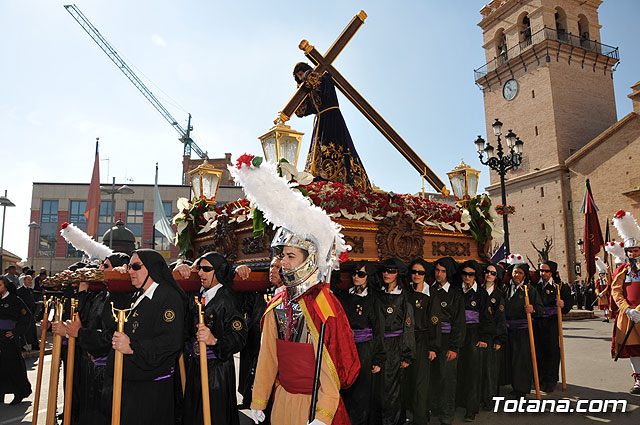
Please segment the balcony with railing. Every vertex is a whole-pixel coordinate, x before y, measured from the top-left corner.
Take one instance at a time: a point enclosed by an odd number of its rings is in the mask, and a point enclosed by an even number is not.
[[[618,48],[601,43],[595,40],[591,40],[585,37],[573,35],[564,31],[559,31],[555,29],[546,27],[529,36],[525,35],[524,39],[514,46],[505,51],[501,52],[498,56],[479,68],[474,70],[475,81],[477,81],[510,60],[519,56],[520,54],[538,44],[548,40],[560,42],[585,51],[603,55],[618,61],[619,59],[619,53]]]

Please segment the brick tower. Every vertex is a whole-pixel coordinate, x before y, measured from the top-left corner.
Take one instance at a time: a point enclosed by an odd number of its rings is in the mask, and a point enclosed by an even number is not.
[[[507,203],[516,207],[516,212],[509,220],[511,251],[527,255],[536,263],[538,256],[531,243],[541,248],[545,237],[554,239],[549,258],[558,262],[562,279],[574,276],[569,267],[575,255],[575,247],[567,245],[568,235],[573,233],[571,209],[580,207],[578,200],[572,202],[565,160],[617,121],[612,74],[618,61],[618,49],[600,43],[600,26],[598,22],[598,7],[602,4],[601,0],[494,0],[481,9],[482,20],[478,25],[482,27],[487,64],[475,70],[475,82],[483,91],[488,142],[495,146],[496,142],[491,125],[497,117],[503,124],[503,134],[511,128],[525,144],[521,168],[506,174]],[[500,203],[499,175],[491,171],[489,193],[495,204]]]

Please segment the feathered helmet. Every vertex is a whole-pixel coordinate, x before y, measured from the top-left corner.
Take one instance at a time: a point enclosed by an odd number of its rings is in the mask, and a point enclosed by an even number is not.
[[[526,264],[526,262],[522,256],[523,255],[517,254],[510,254],[507,258],[507,260],[506,260],[509,265],[513,265]]]
[[[616,263],[621,264],[625,262],[626,254],[625,256],[624,245],[622,242],[611,241],[613,242],[607,242],[604,247],[606,252],[614,257]]]
[[[595,264],[598,270],[598,273],[601,274],[606,274],[607,269],[606,265],[603,260],[599,257],[595,257]]]
[[[338,268],[338,257],[348,248],[340,231],[342,227],[336,223],[320,208],[314,205],[300,191],[293,189],[296,185],[279,176],[277,170],[277,164],[262,161],[262,158],[245,154],[238,158],[236,167],[230,166],[228,168],[237,185],[241,185],[248,199],[262,211],[264,218],[274,226],[279,228],[271,244],[272,248],[295,247],[303,250],[308,254],[305,260],[296,268],[282,273],[283,283],[293,290],[288,291],[291,299],[295,299],[328,276],[329,270]]]
[[[84,231],[73,224],[65,222],[61,226],[60,235],[76,249],[85,252],[89,259],[94,259],[103,260],[113,253],[112,249],[105,245],[94,240],[86,233]]]
[[[623,240],[625,249],[637,247],[640,247],[640,229],[635,218],[629,213],[623,210],[619,210],[615,215],[613,219],[613,224],[616,228],[620,236]]]

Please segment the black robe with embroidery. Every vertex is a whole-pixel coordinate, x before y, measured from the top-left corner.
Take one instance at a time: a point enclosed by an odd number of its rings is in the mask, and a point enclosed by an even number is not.
[[[543,315],[536,320],[534,324],[534,331],[536,350],[536,355],[540,385],[545,391],[554,387],[558,381],[558,373],[560,362],[559,333],[556,302],[557,292],[556,288],[552,283],[543,285],[541,281],[534,285],[537,291],[540,296],[543,308]],[[572,304],[572,298],[570,288],[565,284],[561,284],[560,291],[561,298],[564,302],[564,306],[561,311],[564,315],[571,310]]]
[[[414,312],[416,355],[415,359],[406,370],[403,385],[403,398],[407,409],[412,412],[414,424],[418,425],[427,424],[429,415],[428,397],[431,363],[428,356],[430,351],[436,352],[440,348],[442,335],[441,330],[440,318],[442,314],[440,302],[435,292],[428,295],[421,292],[411,291],[408,296]]]
[[[489,297],[492,318],[495,328],[495,333],[492,340],[483,354],[482,359],[481,395],[480,400],[485,407],[489,408],[493,406],[493,397],[498,394],[499,378],[503,355],[507,341],[507,331],[505,315],[505,300],[504,293],[495,286]],[[500,346],[499,351],[494,348],[495,344]]]
[[[20,350],[19,337],[25,334],[28,328],[30,319],[30,313],[21,299],[11,292],[4,298],[0,299],[0,397],[4,397],[4,394],[14,394],[17,399],[27,397],[31,392],[31,386],[28,380],[27,375],[25,362]],[[7,336],[10,331],[12,337]]]
[[[372,423],[385,425],[396,424],[403,418],[403,402],[401,398],[401,392],[404,370],[400,368],[402,362],[411,363],[415,358],[415,344],[413,310],[405,291],[398,294],[390,294],[383,291],[378,291],[373,295],[378,298],[384,319],[384,329],[385,334],[384,343],[386,358],[380,372],[373,376],[374,390],[374,401],[371,416]]]
[[[204,306],[204,322],[217,340],[216,344],[207,347],[212,354],[207,362],[208,374],[209,395],[211,411],[211,424],[216,425],[239,425],[239,420],[236,395],[234,354],[239,352],[245,345],[247,337],[247,326],[234,300],[234,296],[229,288],[222,285],[217,291],[214,297]],[[201,377],[199,353],[199,345],[196,339],[196,334],[198,319],[198,309],[194,302],[190,301],[189,321],[187,327],[188,337],[187,344],[190,344],[187,379],[184,402],[183,419],[183,425],[203,424]]]
[[[382,367],[386,358],[384,347],[384,318],[378,299],[367,288],[367,295],[361,296],[345,291],[338,290],[334,293],[342,305],[352,330],[370,329],[372,333],[372,340],[355,343],[361,367],[356,381],[348,388],[341,391],[344,402],[352,425],[367,425],[370,419],[372,399],[372,382],[375,375],[370,371],[374,365]]]

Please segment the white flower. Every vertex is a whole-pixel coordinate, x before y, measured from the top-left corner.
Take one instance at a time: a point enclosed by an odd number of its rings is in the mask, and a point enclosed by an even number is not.
[[[187,198],[181,197],[182,198],[178,198],[176,202],[177,206],[177,208],[179,211],[183,211],[185,209],[189,209],[189,203]]]
[[[468,210],[467,209],[463,209],[461,216],[461,223],[468,224],[471,220],[470,214]]]

